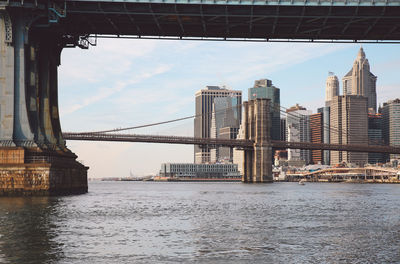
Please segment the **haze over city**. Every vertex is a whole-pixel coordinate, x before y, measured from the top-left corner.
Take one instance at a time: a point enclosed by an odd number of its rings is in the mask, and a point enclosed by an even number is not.
[[[243,100],[247,100],[247,89],[253,86],[254,80],[268,78],[281,90],[281,106],[288,107],[298,103],[315,113],[317,108],[323,106],[325,95],[325,82],[329,72],[334,72],[339,78],[342,93],[341,78],[350,70],[361,44],[324,44],[272,43],[215,42],[99,39],[98,46],[84,51],[77,49],[64,49],[61,60],[59,83],[59,100],[62,131],[92,131],[139,125],[194,115],[194,93],[208,85],[224,85],[230,89],[243,90]],[[74,142],[70,141],[66,143],[90,169],[88,177],[126,177],[131,172],[136,175],[156,174],[162,162],[193,162],[193,146],[132,143],[86,142]],[[377,77],[377,104],[399,97],[400,80],[395,66],[400,64],[400,50],[398,46],[388,44],[382,45],[364,44],[363,47],[371,66],[371,70]],[[151,128],[129,131],[131,133],[193,136],[193,119],[177,123]]]

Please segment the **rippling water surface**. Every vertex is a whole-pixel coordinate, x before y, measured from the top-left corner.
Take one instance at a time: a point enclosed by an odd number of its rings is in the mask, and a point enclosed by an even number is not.
[[[216,263],[400,263],[400,185],[356,184],[329,184],[307,183],[304,187],[294,183],[280,183],[257,185],[234,183],[186,183],[96,182],[89,185],[89,193],[85,195],[47,198],[0,198],[0,263],[175,263],[179,262]]]

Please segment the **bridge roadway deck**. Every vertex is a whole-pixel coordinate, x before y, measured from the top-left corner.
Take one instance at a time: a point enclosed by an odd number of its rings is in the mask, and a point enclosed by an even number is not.
[[[227,147],[236,147],[244,149],[250,149],[254,147],[254,142],[250,140],[239,140],[219,139],[205,138],[183,137],[171,136],[149,135],[121,134],[103,133],[63,133],[64,139],[69,140],[100,141],[127,142],[163,143],[174,144],[205,145],[212,147],[218,146]],[[323,144],[304,142],[293,142],[279,141],[271,140],[271,147],[279,149],[284,149],[288,148],[297,149],[307,149],[311,150],[315,149],[324,150],[360,152],[389,153],[394,154],[400,154],[400,147],[367,145],[350,145],[328,144]]]
[[[273,40],[296,40],[367,41],[400,41],[400,0],[225,0],[75,0],[67,0],[66,5],[66,17],[60,20],[60,24],[52,26],[61,33],[73,35],[96,34],[119,36],[202,39],[218,39]],[[31,6],[35,3],[40,3],[36,6],[46,6],[47,0],[0,0],[0,5],[23,6]],[[54,2],[65,3],[61,0]]]

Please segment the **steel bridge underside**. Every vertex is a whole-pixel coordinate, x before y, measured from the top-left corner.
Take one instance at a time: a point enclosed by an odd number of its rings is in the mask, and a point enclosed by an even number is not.
[[[293,0],[289,1],[255,0],[251,1],[231,0],[222,1],[198,0],[101,0],[53,0],[47,3],[56,3],[66,10],[54,30],[64,34],[76,35],[99,34],[116,36],[190,38],[200,38],[264,40],[322,40],[345,41],[392,41],[396,42],[400,40],[400,0]],[[46,8],[47,1],[39,0],[0,0],[0,4],[11,8],[15,7]]]
[[[67,16],[61,23],[65,31],[74,34],[100,34],[191,38],[220,38],[224,39],[241,38],[270,40],[275,39],[339,40],[400,40],[400,6],[342,6],[272,5],[258,4],[266,2],[248,1],[243,4],[239,1],[226,2],[216,1],[201,2],[192,4],[188,1],[159,3],[153,1],[149,2],[115,1],[111,2],[95,1],[76,1],[72,0],[67,2]]]
[[[123,142],[163,143],[172,144],[200,145],[207,146],[212,148],[217,146],[222,147],[235,147],[243,149],[252,149],[254,146],[254,141],[248,140],[240,140],[204,138],[170,136],[150,135],[124,134],[81,133],[63,133],[63,138],[67,140],[98,141]],[[367,145],[351,145],[327,144],[304,142],[292,142],[271,140],[271,148],[282,149],[290,148],[294,149],[323,150],[341,151],[360,152],[387,153],[396,154],[400,154],[400,147]]]

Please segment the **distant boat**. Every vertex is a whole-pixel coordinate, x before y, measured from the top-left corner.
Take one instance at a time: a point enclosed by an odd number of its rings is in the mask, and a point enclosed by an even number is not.
[[[305,185],[305,180],[303,179],[299,181],[299,185]]]

